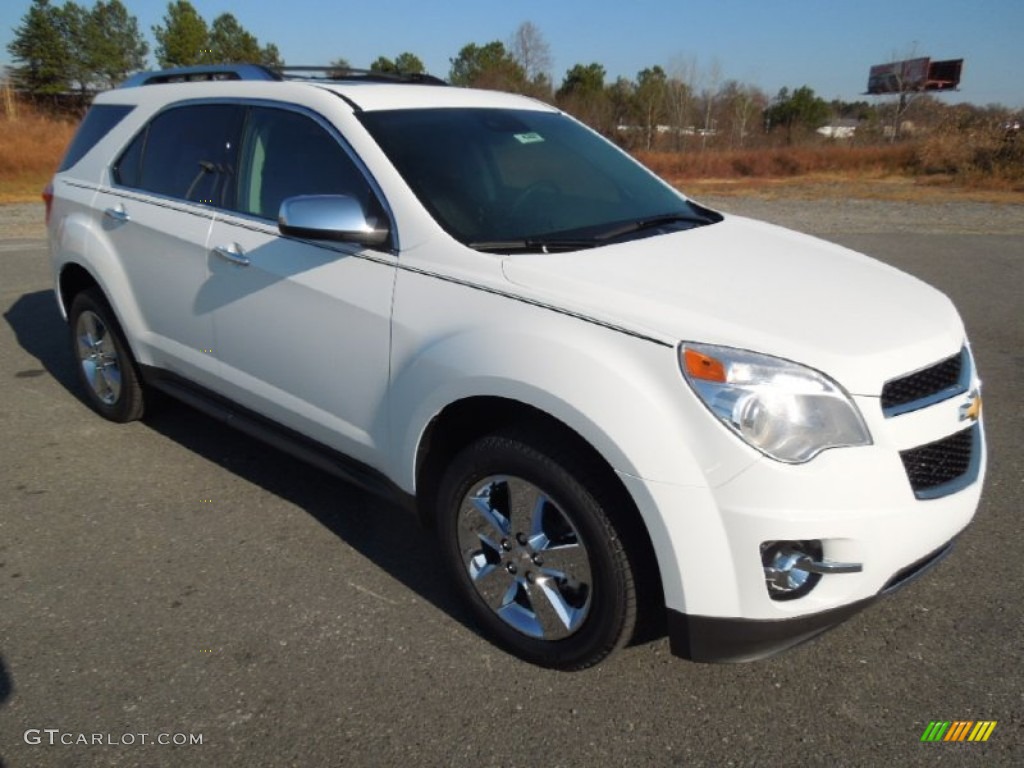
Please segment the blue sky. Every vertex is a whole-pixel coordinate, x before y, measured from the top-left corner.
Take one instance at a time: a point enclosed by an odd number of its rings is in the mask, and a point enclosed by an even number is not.
[[[758,86],[772,96],[783,86],[810,85],[822,98],[856,99],[865,90],[869,65],[915,53],[935,59],[965,58],[961,93],[944,95],[943,100],[1024,107],[1024,93],[1019,70],[1024,64],[1024,0],[702,0],[635,0],[631,2],[596,0],[521,0],[517,2],[389,0],[356,3],[309,0],[252,0],[236,4],[220,0],[192,0],[207,21],[228,10],[264,43],[275,42],[288,64],[320,64],[343,55],[354,66],[366,66],[379,55],[394,56],[405,50],[418,54],[432,73],[446,77],[450,59],[468,42],[507,41],[521,21],[531,21],[540,28],[551,49],[555,84],[574,63],[601,62],[612,79],[622,74],[633,79],[641,68],[658,64],[668,69],[690,60],[706,73],[717,63],[722,79],[735,79]],[[5,47],[30,4],[29,0],[4,0],[0,12],[0,64],[11,62]],[[123,0],[154,46],[149,28],[162,21],[167,0]]]

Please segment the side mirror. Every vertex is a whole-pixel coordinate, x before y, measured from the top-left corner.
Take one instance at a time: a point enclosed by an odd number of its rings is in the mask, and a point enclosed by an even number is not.
[[[367,216],[358,200],[348,195],[305,195],[287,198],[281,202],[278,220],[279,231],[283,234],[312,239],[322,239],[356,243],[368,246],[379,246],[387,242],[390,233],[386,223],[376,216]]]

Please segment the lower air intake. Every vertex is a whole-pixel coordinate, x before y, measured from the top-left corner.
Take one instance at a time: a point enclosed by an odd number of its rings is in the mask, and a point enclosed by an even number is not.
[[[959,490],[976,476],[980,450],[980,433],[975,425],[940,440],[899,453],[915,496],[921,499],[937,498]]]

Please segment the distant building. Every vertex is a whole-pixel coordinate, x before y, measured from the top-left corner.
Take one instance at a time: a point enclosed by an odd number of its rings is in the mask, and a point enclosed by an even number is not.
[[[919,130],[913,121],[905,120],[900,122],[899,128],[898,132],[894,130],[893,126],[889,125],[883,127],[883,136],[888,139],[897,138],[903,136],[908,136],[915,133]]]
[[[856,130],[862,122],[856,119],[845,118],[836,120],[827,125],[818,128],[815,132],[828,138],[837,139],[852,139],[855,135]]]

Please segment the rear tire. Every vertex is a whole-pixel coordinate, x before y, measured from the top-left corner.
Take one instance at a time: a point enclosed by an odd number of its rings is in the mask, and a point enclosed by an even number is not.
[[[108,420],[121,423],[137,420],[142,417],[145,406],[145,396],[135,362],[116,317],[101,292],[94,287],[77,294],[72,301],[69,314],[70,342],[78,379],[85,393],[87,402],[95,411]]]
[[[555,433],[510,431],[481,438],[462,451],[452,462],[441,481],[435,512],[443,555],[458,588],[484,632],[499,645],[523,659],[547,667],[569,670],[590,667],[630,640],[635,625],[637,601],[633,572],[621,537],[606,510],[617,496],[608,490],[606,470],[581,462],[569,444],[558,440]]]

